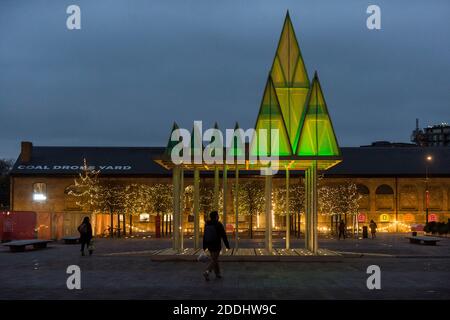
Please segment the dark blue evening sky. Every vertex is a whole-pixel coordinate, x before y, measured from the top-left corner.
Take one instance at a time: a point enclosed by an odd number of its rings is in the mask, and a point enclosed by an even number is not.
[[[220,128],[233,128],[236,120],[245,129],[254,125],[268,72],[270,68],[286,12],[289,8],[309,74],[318,71],[336,132],[341,146],[357,146],[379,140],[408,142],[417,116],[423,126],[450,120],[450,1],[406,1],[266,0],[70,0],[29,0],[0,0],[0,157],[14,158],[18,155],[20,140],[29,140],[38,145],[158,146],[165,145],[174,119],[183,127],[191,128],[193,120],[203,120],[208,127],[218,120]],[[379,4],[382,14],[381,31],[371,31],[366,28],[366,9],[369,4]],[[74,3],[81,7],[82,30],[69,31],[66,27],[66,7]]]

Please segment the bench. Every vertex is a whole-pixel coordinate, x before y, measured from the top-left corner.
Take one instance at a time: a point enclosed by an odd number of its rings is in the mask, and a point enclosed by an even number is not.
[[[438,241],[442,240],[441,239],[433,237],[421,236],[412,236],[408,237],[405,237],[410,240],[410,243],[416,244],[420,244],[422,243],[426,245],[436,245]]]
[[[25,251],[25,247],[29,245],[33,245],[34,249],[38,249],[45,248],[47,247],[47,243],[52,242],[52,240],[34,239],[30,239],[28,240],[21,240],[13,241],[3,244],[3,246],[7,246],[9,247],[11,252],[21,252]]]
[[[79,242],[79,236],[70,236],[66,237],[63,237],[62,240],[63,240],[65,244],[78,244]]]

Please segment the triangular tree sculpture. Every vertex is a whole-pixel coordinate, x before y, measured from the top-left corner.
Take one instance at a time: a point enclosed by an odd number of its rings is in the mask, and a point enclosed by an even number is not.
[[[306,98],[310,85],[309,79],[307,73],[293,27],[290,19],[289,12],[287,12],[277,49],[270,74],[274,84],[287,129],[292,150],[296,150],[298,144],[300,121],[304,114],[304,106]]]
[[[253,138],[251,142],[250,151],[250,155],[255,157],[258,156],[289,156],[293,154],[288,134],[283,116],[273,82],[271,77],[269,76],[265,89],[258,116],[255,127],[256,132],[255,132],[257,139]],[[274,137],[272,137],[271,129],[278,129],[278,150],[273,150],[273,146],[275,145]],[[267,137],[262,136],[260,129],[266,129]],[[265,143],[261,143],[260,139],[265,139]]]
[[[299,142],[296,154],[300,156],[340,156],[340,149],[335,134],[330,116],[327,107],[321,87],[318,76],[316,71],[306,102],[306,109],[304,117],[301,122],[303,123],[300,132]]]

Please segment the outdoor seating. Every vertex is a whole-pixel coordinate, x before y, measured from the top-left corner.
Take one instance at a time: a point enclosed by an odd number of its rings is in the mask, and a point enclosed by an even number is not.
[[[408,237],[405,237],[410,240],[410,243],[417,244],[432,245],[436,245],[439,240],[440,242],[440,239],[435,237],[421,236],[412,236]]]
[[[53,241],[52,240],[36,239],[30,239],[28,240],[22,240],[12,241],[4,244],[2,245],[7,246],[9,247],[11,252],[21,252],[25,251],[25,247],[32,244],[34,249],[39,249],[46,248],[48,243]]]
[[[66,236],[68,237],[63,237],[62,240],[63,240],[65,244],[78,244],[79,242],[79,236]]]

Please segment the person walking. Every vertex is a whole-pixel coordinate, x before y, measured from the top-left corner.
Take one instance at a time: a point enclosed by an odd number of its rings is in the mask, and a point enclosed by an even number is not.
[[[206,281],[210,281],[209,274],[214,270],[215,274],[218,279],[222,278],[220,271],[219,262],[219,257],[222,246],[221,245],[222,239],[227,249],[230,249],[229,243],[226,234],[223,224],[219,220],[219,216],[217,211],[212,211],[210,214],[210,220],[206,222],[204,230],[203,243],[203,249],[209,251],[211,259],[206,269],[203,273],[203,275]]]
[[[369,226],[371,230],[371,233],[372,239],[376,238],[376,234],[377,224],[373,221],[375,220],[371,220]]]
[[[341,235],[342,236],[344,240],[346,236],[345,228],[346,230],[346,226],[344,221],[342,220],[340,220],[339,227],[339,240],[341,239]]]
[[[89,251],[89,255],[93,254],[92,253],[92,249],[91,251],[90,246],[92,238],[92,226],[91,226],[89,217],[85,217],[82,222],[78,228],[78,232],[80,233],[81,253],[82,257],[83,256],[85,255],[84,250],[85,246],[87,247]]]

